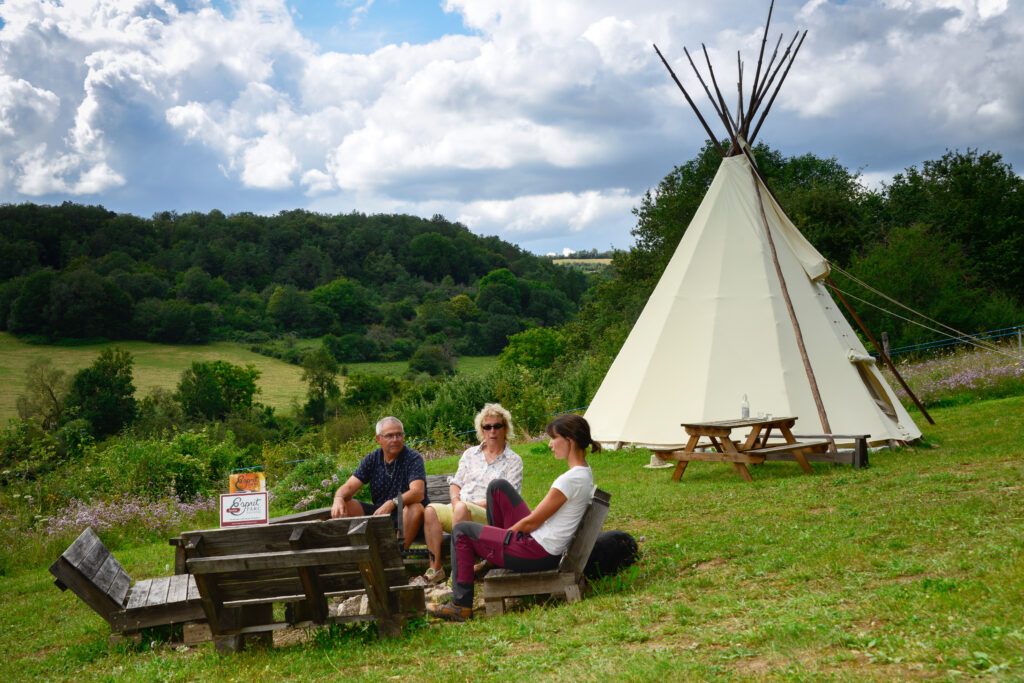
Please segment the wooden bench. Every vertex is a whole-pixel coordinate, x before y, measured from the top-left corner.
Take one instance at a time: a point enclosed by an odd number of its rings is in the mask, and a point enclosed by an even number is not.
[[[426,480],[427,497],[431,503],[450,504],[450,496],[449,479],[454,476],[454,472],[445,474],[427,475]],[[331,507],[323,507],[272,518],[268,520],[270,524],[284,524],[301,521],[325,520],[330,519]],[[421,530],[410,549],[403,552],[405,563],[411,565],[419,565],[427,563],[428,557]],[[449,533],[444,533],[442,541],[442,553],[445,558],[450,554],[450,537]],[[177,571],[185,572],[183,553],[178,553],[176,560]],[[179,539],[171,539],[171,545],[180,545]],[[400,534],[399,540],[400,546],[403,540]]]
[[[271,643],[273,631],[333,623],[376,620],[381,637],[399,636],[405,620],[425,613],[423,587],[407,585],[407,576],[391,522],[387,517],[357,517],[195,531],[182,534],[181,543],[188,572],[195,577],[204,612],[218,652],[242,650],[248,637]],[[371,613],[330,616],[327,598],[366,595]],[[287,604],[283,619],[274,618],[273,604]]]
[[[854,468],[865,468],[869,466],[867,439],[871,436],[867,434],[859,434],[855,435],[845,434],[816,434],[814,435],[794,435],[795,438],[826,438],[830,443],[834,444],[837,439],[850,439],[854,441],[854,447],[852,453],[844,453],[836,452],[830,461],[841,464],[850,464]]]
[[[48,569],[55,578],[55,585],[63,591],[69,588],[111,625],[110,643],[125,639],[141,641],[141,629],[172,624],[202,621],[205,617],[196,583],[190,575],[177,575],[144,580],[133,583],[131,577],[90,526],[79,536]]]
[[[482,594],[488,616],[503,614],[505,598],[532,595],[547,594],[564,597],[568,603],[581,599],[585,581],[584,570],[609,510],[610,494],[597,488],[590,504],[584,514],[575,534],[561,560],[557,569],[538,572],[520,572],[499,568],[489,569],[482,581]]]

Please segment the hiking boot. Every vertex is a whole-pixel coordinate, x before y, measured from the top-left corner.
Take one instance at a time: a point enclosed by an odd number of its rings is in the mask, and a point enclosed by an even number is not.
[[[484,560],[474,565],[474,580],[481,580],[490,568],[496,566],[487,560]]]
[[[427,612],[433,616],[444,620],[460,622],[472,619],[473,615],[473,611],[471,607],[462,607],[450,602],[438,605],[428,607]]]

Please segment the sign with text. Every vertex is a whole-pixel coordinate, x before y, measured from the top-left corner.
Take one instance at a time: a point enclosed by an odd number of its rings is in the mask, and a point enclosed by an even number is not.
[[[229,475],[229,493],[235,493],[258,492],[266,490],[266,485],[265,474],[262,472],[246,472],[233,474]]]
[[[268,493],[264,492],[220,494],[220,527],[266,524],[269,522],[268,505]]]

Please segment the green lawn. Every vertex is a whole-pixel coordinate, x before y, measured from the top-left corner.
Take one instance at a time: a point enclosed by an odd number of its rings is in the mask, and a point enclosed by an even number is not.
[[[116,343],[128,350],[134,356],[134,379],[137,399],[146,396],[157,386],[174,391],[182,372],[194,361],[222,360],[239,365],[253,364],[262,372],[258,383],[261,390],[258,400],[280,411],[289,409],[293,402],[305,400],[306,385],[301,381],[301,368],[270,357],[254,353],[238,343],[222,342],[197,346],[175,346],[132,341]],[[102,349],[113,344],[108,343],[78,346],[47,346],[26,344],[7,333],[0,333],[0,424],[17,415],[15,402],[24,389],[25,368],[32,359],[44,354],[52,360],[53,364],[71,374],[91,364]],[[348,370],[400,375],[408,369],[407,362],[350,364]],[[468,358],[458,360],[458,372],[480,374],[490,369],[496,361],[496,357]]]
[[[645,451],[610,452],[591,458],[597,484],[613,494],[607,528],[625,529],[643,540],[641,561],[634,571],[602,581],[582,603],[535,605],[497,618],[480,618],[466,624],[426,623],[412,626],[398,641],[378,641],[352,629],[305,644],[219,657],[208,643],[194,648],[160,642],[133,650],[107,649],[105,623],[73,595],[55,590],[44,565],[2,577],[2,653],[7,680],[577,680],[791,680],[795,681],[1024,680],[1024,396],[935,409],[936,426],[923,425],[930,445],[872,454],[869,470],[815,465],[813,475],[803,474],[795,463],[770,463],[752,468],[754,483],[745,483],[726,465],[693,462],[680,483],[670,481],[669,470],[645,469],[650,457]],[[543,443],[518,445],[526,466],[525,497],[535,504],[563,464],[555,462]],[[171,547],[157,543],[119,549],[116,554],[132,575],[142,577],[170,573]],[[431,473],[454,470],[455,458],[428,462]]]

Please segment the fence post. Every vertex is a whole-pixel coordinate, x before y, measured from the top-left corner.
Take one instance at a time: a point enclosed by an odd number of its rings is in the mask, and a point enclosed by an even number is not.
[[[890,349],[889,338],[887,332],[883,331],[881,334],[882,340],[882,344],[885,355],[891,358]]]
[[[1024,326],[1018,326],[1017,330],[1018,342],[1018,346],[1019,356],[1020,362],[1024,363],[1024,345],[1022,345],[1022,330],[1024,330]]]

